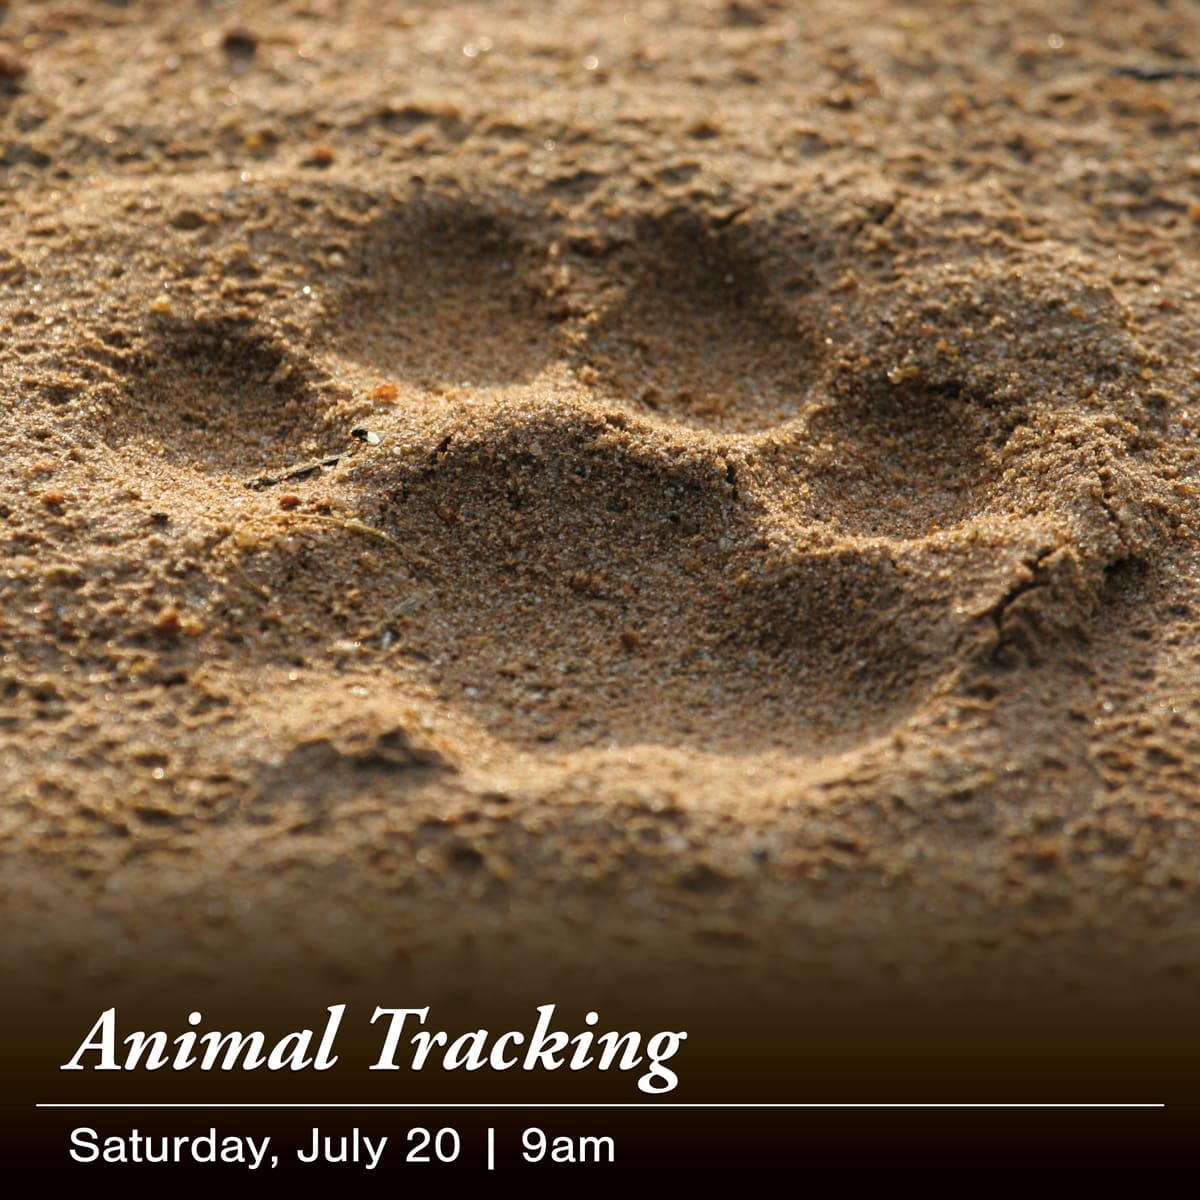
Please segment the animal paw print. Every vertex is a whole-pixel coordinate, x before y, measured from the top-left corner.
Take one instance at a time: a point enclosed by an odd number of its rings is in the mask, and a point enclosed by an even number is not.
[[[377,540],[354,561],[284,544],[259,550],[254,578],[272,594],[304,564],[304,577],[369,595],[356,612],[373,645],[401,659],[447,702],[502,739],[551,751],[655,742],[737,753],[760,750],[810,757],[843,751],[909,720],[976,671],[1009,669],[1085,631],[1109,566],[1146,548],[1137,487],[1125,464],[1138,419],[1139,353],[1110,294],[1024,254],[1018,264],[981,253],[945,264],[913,233],[914,250],[898,265],[853,230],[824,233],[802,213],[708,215],[701,207],[566,220],[521,197],[514,202],[423,187],[403,199],[358,197],[363,216],[323,246],[278,239],[263,254],[284,264],[299,252],[328,255],[307,339],[269,334],[270,304],[254,322],[162,325],[107,435],[116,442],[136,435],[242,473],[297,446],[314,454],[332,437],[332,407],[318,381],[340,377],[363,396],[385,383],[393,400],[368,414],[385,441],[339,476],[356,527]],[[314,656],[329,642],[318,587],[296,623]]]
[[[778,228],[706,220],[699,211],[671,211],[554,244],[540,263],[531,228],[511,222],[502,253],[489,235],[481,255],[505,254],[511,345],[538,347],[522,389],[483,409],[443,408],[435,420],[413,422],[414,451],[394,466],[362,468],[358,479],[368,519],[431,548],[448,580],[435,611],[406,634],[444,694],[505,736],[566,746],[660,739],[729,750],[754,745],[805,754],[829,753],[893,727],[975,668],[1016,662],[1086,628],[1107,567],[1134,552],[1136,490],[1123,467],[1140,360],[1115,303],[1103,290],[1026,265],[972,261],[953,271],[932,263],[854,302],[831,290],[808,260],[833,253],[818,246],[792,256]],[[494,272],[484,271],[490,313],[502,326]],[[471,239],[463,229],[446,235],[471,262]],[[494,645],[508,648],[498,671]]]

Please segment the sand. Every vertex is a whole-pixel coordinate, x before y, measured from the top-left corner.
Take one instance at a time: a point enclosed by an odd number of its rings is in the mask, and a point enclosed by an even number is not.
[[[333,1001],[422,991],[471,1006],[552,991],[703,1007],[739,1022],[759,1004],[881,1005],[945,995],[1002,1008],[1034,989],[1092,1014],[1122,989],[1187,1007],[1200,984],[1200,726],[1196,431],[1200,91],[1183,50],[1200,35],[1195,6],[908,3],[379,4],[63,3],[1,6],[0,473],[0,779],[5,928],[0,961],[23,1006],[89,1011],[113,997]]]

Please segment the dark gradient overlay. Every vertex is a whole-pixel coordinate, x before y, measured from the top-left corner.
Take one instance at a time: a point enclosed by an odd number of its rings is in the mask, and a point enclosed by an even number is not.
[[[119,1033],[148,1028],[183,1033],[193,1002],[181,984],[176,998],[120,999],[82,989],[77,1002],[35,1012],[22,1007],[18,989],[6,996],[5,1166],[77,1181],[137,1181],[138,1190],[189,1175],[252,1194],[282,1178],[319,1173],[359,1191],[460,1176],[540,1175],[558,1188],[575,1180],[751,1181],[769,1166],[803,1173],[802,1178],[885,1179],[918,1167],[931,1180],[963,1162],[995,1172],[1066,1169],[1076,1178],[1123,1168],[1143,1169],[1200,1157],[1200,1040],[1193,1007],[1178,995],[1156,995],[1131,976],[1103,994],[1010,997],[994,1004],[938,991],[889,997],[821,992],[745,1002],[737,980],[724,995],[698,994],[692,1004],[558,990],[532,977],[528,1000],[457,1000],[435,981],[306,993],[299,984],[289,1001],[229,994],[205,1005],[203,1029],[262,1029],[271,1039],[300,1028],[322,1029],[328,1004],[348,1004],[337,1043],[338,1064],[327,1072],[61,1072],[104,1007],[118,1003]],[[369,1071],[382,1045],[382,1028],[369,1023],[374,1007],[433,1006],[427,1029],[530,1030],[536,1004],[556,1003],[556,1027],[580,1033],[587,1009],[600,1010],[600,1030],[688,1030],[688,1041],[670,1062],[681,1082],[665,1096],[646,1096],[635,1086],[639,1073]],[[219,1166],[123,1167],[72,1164],[68,1152],[69,1132],[86,1125],[103,1137],[130,1133],[270,1136],[280,1164],[271,1171]],[[301,1166],[294,1150],[311,1144],[313,1128],[330,1137],[389,1135],[380,1165]],[[680,1108],[673,1105],[792,1103],[1164,1103],[1166,1108]],[[119,1103],[415,1104],[413,1108],[125,1109],[38,1109],[38,1102]],[[422,1130],[454,1129],[461,1147],[450,1162],[409,1162]],[[432,1104],[516,1103],[597,1105],[589,1108],[433,1108]],[[526,1162],[521,1137],[531,1127],[547,1135],[544,1161]],[[554,1163],[551,1151],[580,1160],[608,1154],[590,1138],[612,1138],[614,1162]],[[486,1174],[487,1128],[496,1130],[496,1173]]]

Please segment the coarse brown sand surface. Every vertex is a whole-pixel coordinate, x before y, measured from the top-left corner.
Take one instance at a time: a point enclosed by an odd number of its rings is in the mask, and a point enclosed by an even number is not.
[[[26,1007],[90,1012],[121,997],[187,1004],[449,997],[469,1010],[538,992],[744,1014],[802,1003],[864,1011],[944,996],[1001,1010],[1036,994],[1079,1015],[1189,1009],[1200,986],[1200,554],[1196,543],[1200,159],[1200,11],[1194,3],[703,2],[157,4],[50,0],[0,5],[0,844],[4,925],[0,965]]]

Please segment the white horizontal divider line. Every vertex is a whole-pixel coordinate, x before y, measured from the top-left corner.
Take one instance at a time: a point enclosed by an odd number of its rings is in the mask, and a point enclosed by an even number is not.
[[[608,1109],[642,1110],[695,1109],[1083,1109],[1165,1109],[1165,1102],[726,1102],[642,1102],[275,1102],[38,1102],[35,1108],[54,1109],[483,1109],[489,1110]]]

